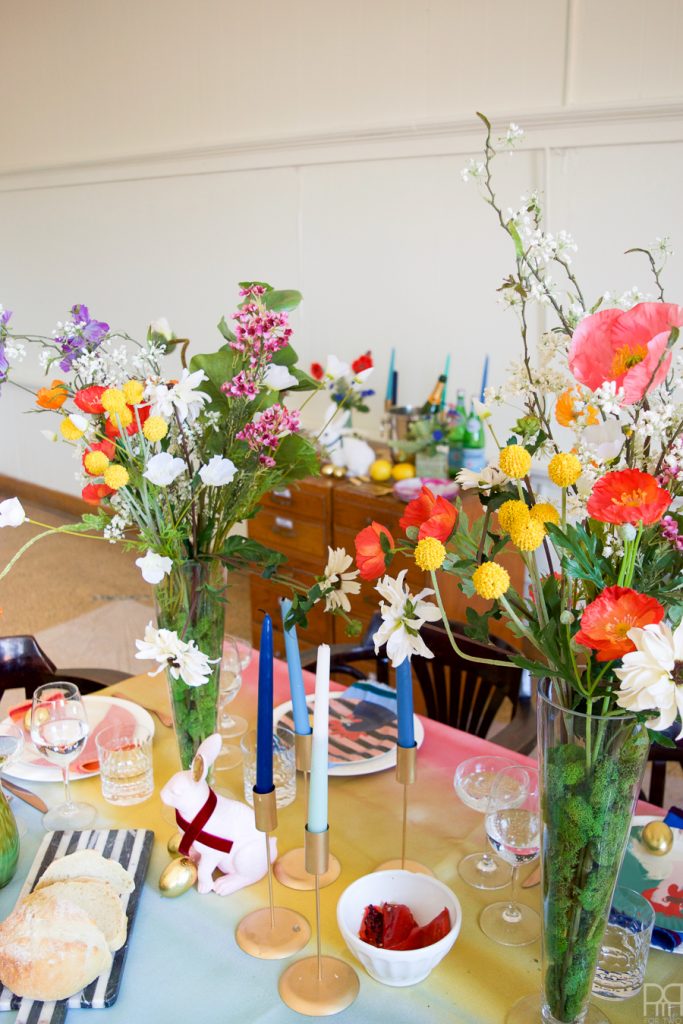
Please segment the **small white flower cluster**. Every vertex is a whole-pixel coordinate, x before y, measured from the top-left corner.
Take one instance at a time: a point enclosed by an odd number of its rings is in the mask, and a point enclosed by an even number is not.
[[[656,237],[654,242],[648,247],[654,258],[661,268],[669,257],[675,255],[675,251],[671,245],[671,240],[669,235],[660,237]]]
[[[602,297],[602,308],[616,307],[624,310],[628,310],[637,304],[646,301],[650,301],[653,297],[648,293],[644,293],[635,285],[619,295],[606,291]]]
[[[8,338],[5,342],[5,356],[14,363],[22,362],[26,355],[26,346],[21,342]],[[0,313],[2,312],[2,308],[0,305]]]
[[[578,252],[578,247],[573,238],[567,231],[562,230],[555,235],[550,232],[544,232],[536,227],[531,232],[522,234],[522,239],[526,244],[528,256],[537,264],[546,264],[556,259],[570,265],[572,261],[572,254]]]
[[[103,535],[110,543],[114,544],[123,539],[125,530],[128,523],[128,516],[124,514],[117,514],[112,517],[104,528]]]
[[[488,387],[485,392],[485,398],[487,405],[494,404],[501,404],[512,399],[525,399],[531,395],[532,391],[551,394],[560,394],[572,385],[572,380],[563,372],[551,365],[547,364],[537,367],[531,367],[531,380],[524,361],[520,360],[510,364],[507,369],[505,383],[498,387]]]
[[[482,161],[470,159],[461,171],[461,177],[463,181],[467,183],[471,180],[479,180],[484,176],[485,168],[485,163]]]
[[[165,350],[162,345],[149,341],[146,346],[135,354],[132,359],[132,366],[136,374],[145,378],[153,376],[159,376],[160,372],[160,360],[165,354]]]
[[[203,420],[205,425],[210,429],[216,432],[221,429],[221,413],[216,410],[209,410],[204,413]]]
[[[671,402],[661,403],[657,407],[646,410],[641,410],[634,428],[635,437],[640,441],[645,441],[665,443],[673,424],[679,421],[681,417],[681,410]]]
[[[512,150],[519,146],[524,135],[524,131],[520,126],[513,122],[511,122],[508,127],[505,135],[499,138],[500,145]]]
[[[606,381],[592,393],[591,402],[606,417],[614,416],[618,418],[621,414],[624,391],[623,387],[618,387],[616,381]]]

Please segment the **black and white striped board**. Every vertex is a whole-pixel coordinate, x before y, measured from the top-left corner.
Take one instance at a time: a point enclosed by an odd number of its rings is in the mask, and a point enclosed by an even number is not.
[[[19,901],[31,892],[50,862],[77,850],[88,848],[99,851],[103,856],[118,862],[134,876],[135,885],[133,892],[121,897],[127,917],[127,936],[125,944],[114,955],[111,969],[69,999],[56,1002],[40,1002],[16,996],[4,987],[0,986],[0,1010],[18,1010],[15,1024],[63,1024],[69,1007],[101,1009],[112,1005],[117,999],[134,921],[151,855],[154,833],[148,830],[125,829],[93,830],[79,831],[59,831],[46,834],[37,853],[20,894]]]

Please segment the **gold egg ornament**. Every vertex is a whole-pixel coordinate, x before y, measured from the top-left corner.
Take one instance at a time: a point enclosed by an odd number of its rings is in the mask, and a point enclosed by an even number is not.
[[[329,463],[323,463],[320,471],[323,476],[333,476],[335,468],[333,464]]]
[[[332,474],[335,479],[343,479],[347,476],[347,471],[346,467],[338,466],[334,466]]]
[[[643,828],[641,832],[641,840],[648,852],[656,856],[665,856],[671,851],[673,844],[673,833],[669,825],[660,820],[654,820],[647,823]]]
[[[183,833],[179,831],[171,835],[167,843],[167,849],[168,853],[175,857],[180,856],[179,848],[183,837]]]
[[[160,876],[158,885],[161,895],[168,898],[173,898],[181,895],[190,889],[197,880],[198,874],[196,865],[187,857],[179,857],[172,860],[166,867]]]

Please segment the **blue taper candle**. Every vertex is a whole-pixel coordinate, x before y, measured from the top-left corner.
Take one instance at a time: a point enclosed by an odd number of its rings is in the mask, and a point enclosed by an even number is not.
[[[394,386],[393,382],[395,361],[395,348],[392,346],[390,354],[390,359],[387,382],[386,393],[385,397],[387,401],[391,402],[393,398],[393,392]]]
[[[292,605],[290,600],[283,598],[280,602],[281,612],[284,630],[285,645],[293,713],[295,732],[300,735],[307,735],[311,733],[311,728],[303,680],[299,646],[295,625],[288,630],[284,624]]]
[[[397,710],[398,718],[398,745],[402,747],[413,747],[415,744],[414,727],[412,674],[411,670],[410,659],[406,658],[396,669]]]
[[[440,408],[442,410],[444,410],[446,406],[447,396],[447,391],[448,381],[450,369],[450,354],[447,354],[446,361],[444,371],[444,375],[446,379],[443,390],[441,399]]]
[[[272,622],[269,615],[265,614],[262,625],[259,658],[257,727],[256,762],[256,781],[255,790],[259,793],[267,793],[273,789],[273,643]]]
[[[485,391],[487,387],[488,376],[489,362],[489,356],[486,354],[483,370],[481,388],[480,395],[480,399],[481,403],[485,403]]]

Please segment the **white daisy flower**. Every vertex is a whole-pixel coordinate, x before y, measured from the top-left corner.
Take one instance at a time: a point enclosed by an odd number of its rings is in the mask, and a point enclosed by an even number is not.
[[[632,712],[653,710],[658,712],[658,716],[647,723],[650,728],[663,731],[672,725],[678,714],[683,721],[683,622],[674,630],[664,622],[634,628],[627,633],[637,649],[623,656],[622,667],[614,672],[620,680],[620,689],[616,704]],[[683,725],[677,737],[683,737]]]
[[[326,611],[333,611],[340,608],[348,613],[351,609],[348,594],[359,594],[362,585],[355,580],[359,574],[359,570],[347,572],[354,560],[343,547],[333,549],[328,546],[328,561],[324,571],[325,580],[321,587],[328,587],[323,593]]]
[[[436,605],[422,599],[434,593],[432,589],[424,589],[414,596],[404,584],[404,579],[408,570],[402,570],[396,579],[386,575],[375,587],[384,600],[379,604],[383,623],[374,635],[375,654],[385,642],[387,654],[395,668],[407,658],[411,658],[415,654],[428,658],[434,657],[420,636],[419,631],[426,622],[433,622],[442,618]]]

